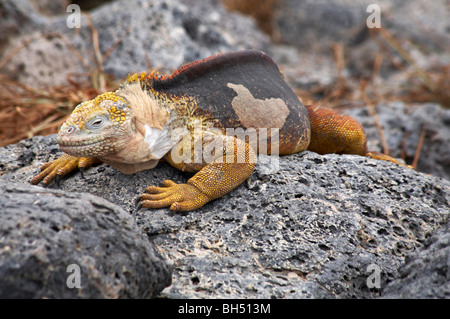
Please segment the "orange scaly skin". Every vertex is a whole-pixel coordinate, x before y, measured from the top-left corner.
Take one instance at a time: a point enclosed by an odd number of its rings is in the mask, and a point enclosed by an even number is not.
[[[239,51],[215,56],[186,65],[169,76],[137,74],[130,76],[117,91],[104,93],[92,100],[80,104],[60,129],[57,140],[65,154],[56,160],[43,165],[41,172],[31,180],[32,184],[42,183],[46,185],[77,169],[83,170],[96,163],[103,162],[127,174],[154,168],[161,158],[179,170],[196,173],[186,184],[177,184],[169,180],[163,181],[163,187],[149,186],[139,198],[141,207],[154,208],[170,207],[174,211],[187,211],[200,208],[208,202],[221,197],[243,183],[253,172],[256,161],[256,152],[266,152],[270,155],[278,149],[280,155],[293,154],[307,149],[322,154],[331,153],[356,154],[401,164],[387,155],[368,151],[365,133],[361,125],[349,116],[342,116],[329,109],[310,106],[304,107],[298,98],[285,82],[275,63],[264,53],[257,51]],[[252,130],[258,141],[257,149],[252,148],[247,140],[238,138],[237,134],[227,135],[229,128]],[[278,145],[276,137],[261,135],[268,128],[279,133]],[[196,152],[199,145],[204,152],[200,160],[196,160]],[[266,143],[266,149],[260,143]]]
[[[308,150],[321,154],[335,153],[340,154],[354,154],[369,157],[375,159],[389,161],[404,166],[411,167],[403,164],[388,155],[377,152],[368,152],[366,136],[364,129],[361,124],[351,117],[346,115],[341,115],[330,109],[309,105],[305,106],[309,116],[311,127],[311,138]]]

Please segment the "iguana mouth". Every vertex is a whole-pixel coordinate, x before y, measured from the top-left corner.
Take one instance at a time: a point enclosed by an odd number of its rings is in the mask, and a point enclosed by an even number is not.
[[[78,141],[80,142],[74,141],[66,141],[58,140],[58,143],[61,148],[73,149],[80,148],[78,149],[86,148],[90,148],[98,146],[103,141],[94,141],[96,142],[88,141]]]
[[[69,154],[73,156],[92,156],[95,152],[95,156],[101,155],[105,153],[109,153],[112,149],[112,146],[107,146],[108,143],[105,143],[104,138],[97,140],[91,141],[93,140],[80,140],[78,141],[62,139],[63,138],[57,138],[57,141],[62,151]]]
[[[105,137],[97,136],[96,138],[82,139],[74,139],[73,137],[67,138],[58,135],[57,138],[57,143],[62,147],[90,147],[97,144],[102,143],[105,141]]]
[[[80,149],[84,149],[94,147],[100,143],[101,142],[96,142],[94,143],[66,143],[59,143],[59,145],[61,148],[68,149],[75,149],[79,148]]]
[[[94,149],[101,149],[101,147],[99,147],[100,142],[95,142],[97,143],[81,144],[58,144],[60,145],[60,149],[64,152],[74,156],[79,156],[84,154],[82,153],[90,152]]]

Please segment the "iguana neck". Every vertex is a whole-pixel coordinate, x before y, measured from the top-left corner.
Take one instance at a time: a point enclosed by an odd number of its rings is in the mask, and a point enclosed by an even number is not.
[[[140,85],[138,81],[123,86],[114,93],[124,99],[130,107],[131,113],[131,122],[130,129],[124,147],[114,153],[104,157],[99,157],[99,159],[124,173],[129,174],[142,170],[153,168],[158,162],[179,140],[171,135],[173,128],[171,125],[175,117],[171,115],[171,110],[165,105],[161,103],[151,94]]]

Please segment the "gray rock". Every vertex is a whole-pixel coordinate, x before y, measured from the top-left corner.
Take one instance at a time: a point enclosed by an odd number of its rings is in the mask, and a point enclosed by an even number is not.
[[[395,157],[401,157],[401,153],[403,148],[408,165],[413,162],[423,128],[425,127],[425,135],[423,144],[420,155],[417,169],[420,171],[442,177],[450,181],[450,110],[445,109],[434,103],[414,104],[405,105],[404,103],[397,101],[395,102],[383,103],[374,108],[377,114],[391,155]],[[373,116],[371,116],[367,107],[344,111],[343,112],[355,118],[362,124],[366,131],[368,139],[368,146],[369,150],[382,152],[381,142]]]
[[[154,297],[160,293],[162,289],[171,283],[171,268],[137,226],[132,217],[119,207],[105,200],[89,194],[77,193],[68,193],[25,184],[3,181],[0,185],[0,298],[145,298]],[[76,284],[75,274],[79,274],[79,286],[69,287],[71,283]],[[70,265],[78,265],[78,270],[72,269]]]
[[[320,59],[324,60],[326,66],[333,61],[333,45],[341,42],[344,46],[345,68],[343,75],[350,75],[356,78],[371,78],[376,57],[379,53],[383,58],[379,72],[384,80],[398,72],[398,65],[410,68],[410,72],[416,71],[416,67],[435,70],[444,67],[450,63],[450,57],[447,52],[450,45],[448,6],[444,1],[379,0],[375,2],[370,0],[355,1],[343,0],[282,0],[275,14],[275,26],[278,30],[279,38],[283,43],[294,46],[301,52],[317,56],[324,55]],[[397,50],[393,49],[386,39],[380,35],[377,29],[370,29],[367,24],[367,20],[374,11],[367,12],[368,6],[374,4],[379,6],[381,27],[385,30],[411,55],[415,65],[411,66]],[[402,78],[403,85],[399,85],[399,79],[393,79],[392,82],[398,90],[406,86],[408,81]],[[320,62],[314,66],[320,71],[327,70]],[[306,67],[302,64],[300,70]],[[306,65],[307,72],[310,67]]]
[[[55,1],[19,0],[13,1],[4,1],[0,2],[0,30],[3,30],[0,34],[0,52],[2,52],[4,48],[12,38],[20,34],[30,32],[35,28],[44,24],[47,19],[44,15],[50,15],[61,14],[65,12],[65,6],[64,1]]]
[[[258,164],[256,171],[248,182],[221,198],[210,203],[196,211],[185,213],[173,213],[169,209],[135,210],[134,201],[149,185],[159,185],[162,180],[171,179],[177,182],[184,182],[191,176],[180,172],[165,164],[159,164],[156,169],[127,176],[103,164],[85,171],[85,179],[74,173],[61,183],[62,193],[87,192],[104,198],[122,207],[133,215],[138,225],[154,242],[162,253],[175,264],[172,285],[162,291],[161,297],[176,298],[368,298],[378,297],[382,288],[399,277],[399,268],[405,261],[405,257],[418,248],[449,219],[450,182],[440,178],[426,175],[394,164],[350,155],[319,155],[308,151],[294,155],[281,157],[277,171],[271,163]],[[47,150],[56,147],[50,138],[36,138],[0,150],[0,163],[4,152],[10,159],[23,147],[24,164],[9,162],[8,166],[16,169],[0,177],[0,181],[28,182],[38,169]],[[379,288],[367,285],[371,273],[370,264],[380,268]],[[49,158],[59,156],[54,152]],[[52,184],[49,189],[58,188]]]
[[[284,0],[276,13],[276,27],[278,28],[281,39],[286,43],[294,45],[304,50],[314,49],[315,50],[330,50],[330,44],[338,39],[347,43],[354,40],[365,26],[366,16],[364,3],[360,2],[356,3],[350,3],[344,0],[328,1],[314,1],[306,0],[302,1],[290,0]]]
[[[43,163],[48,161],[53,156],[59,155],[61,152],[56,140],[56,135],[55,134],[48,136],[36,136],[30,139],[26,139],[21,141],[16,144],[11,144],[1,148],[0,175],[6,174],[35,163]]]
[[[226,11],[218,0],[198,1],[154,0],[145,1],[133,0],[119,0],[101,6],[91,11],[92,23],[98,31],[100,53],[105,54],[112,46],[117,46],[103,62],[105,72],[119,78],[124,78],[130,73],[148,70],[147,60],[151,66],[165,72],[173,70],[188,62],[222,52],[250,48],[263,49],[269,45],[268,37],[259,31],[254,23],[250,18]],[[82,16],[81,29],[70,29],[65,22],[70,13],[48,17],[39,14],[39,21],[33,20],[33,33],[26,28],[16,38],[11,38],[3,55],[7,55],[27,39],[36,38],[13,57],[2,70],[7,76],[30,86],[62,85],[67,83],[67,76],[89,71],[70,49],[66,42],[58,37],[42,37],[50,32],[61,35],[69,44],[79,52],[87,64],[94,68],[92,38],[91,31],[87,23],[86,16]],[[38,15],[30,6],[29,19]],[[27,10],[20,10],[21,14],[27,14]],[[8,6],[14,6],[7,1]]]
[[[399,272],[400,276],[388,285],[382,292],[382,298],[403,298],[414,299],[437,298],[450,298],[450,222],[445,227],[441,229],[429,239],[425,243],[419,251],[407,256],[406,263],[400,267]]]
[[[275,22],[280,34],[281,39],[286,43],[292,44],[303,50],[316,49],[328,51],[332,43],[339,41],[348,46],[356,46],[370,38],[367,20],[374,10],[372,9],[367,12],[369,4],[377,4],[380,10],[380,26],[390,31],[397,40],[407,40],[422,45],[429,50],[437,50],[443,52],[450,43],[448,29],[450,25],[447,18],[448,12],[445,2],[433,1],[416,1],[400,0],[394,1],[380,0],[375,3],[369,0],[358,1],[338,0],[329,1],[321,0],[283,0],[276,13]]]
[[[280,159],[280,170],[276,174],[264,175],[259,167],[250,183],[198,212],[191,213],[182,220],[181,231],[173,231],[180,217],[166,214],[139,212],[142,225],[150,225],[144,220],[155,220],[153,214],[158,214],[159,224],[152,224],[146,231],[153,235],[167,233],[154,237],[159,246],[167,250],[169,258],[175,260],[177,270],[174,274],[173,285],[163,292],[168,296],[203,297],[306,298],[370,298],[379,295],[379,291],[367,288],[367,279],[371,273],[367,269],[371,263],[381,268],[380,288],[398,276],[397,268],[403,263],[405,255],[416,248],[448,218],[449,183],[433,178],[421,178],[420,174],[391,165],[351,156],[328,155],[323,157],[309,152]]]

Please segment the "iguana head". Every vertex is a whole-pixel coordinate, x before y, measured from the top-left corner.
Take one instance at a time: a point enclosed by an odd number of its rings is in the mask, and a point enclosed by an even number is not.
[[[73,112],[62,126],[57,136],[57,141],[63,151],[73,156],[82,157],[95,157],[107,163],[129,164],[144,163],[150,161],[158,161],[173,146],[170,142],[170,137],[165,126],[169,119],[169,111],[160,105],[157,100],[142,89],[139,80],[137,78],[126,81],[117,91],[104,93],[89,101],[83,102],[76,107]]]
[[[131,124],[133,115],[126,100],[113,92],[106,92],[89,101],[84,102],[78,105],[70,116],[62,126],[58,135],[57,140],[62,150],[67,153],[74,156],[99,157],[103,157],[115,152],[124,146],[123,144],[132,131]]]

